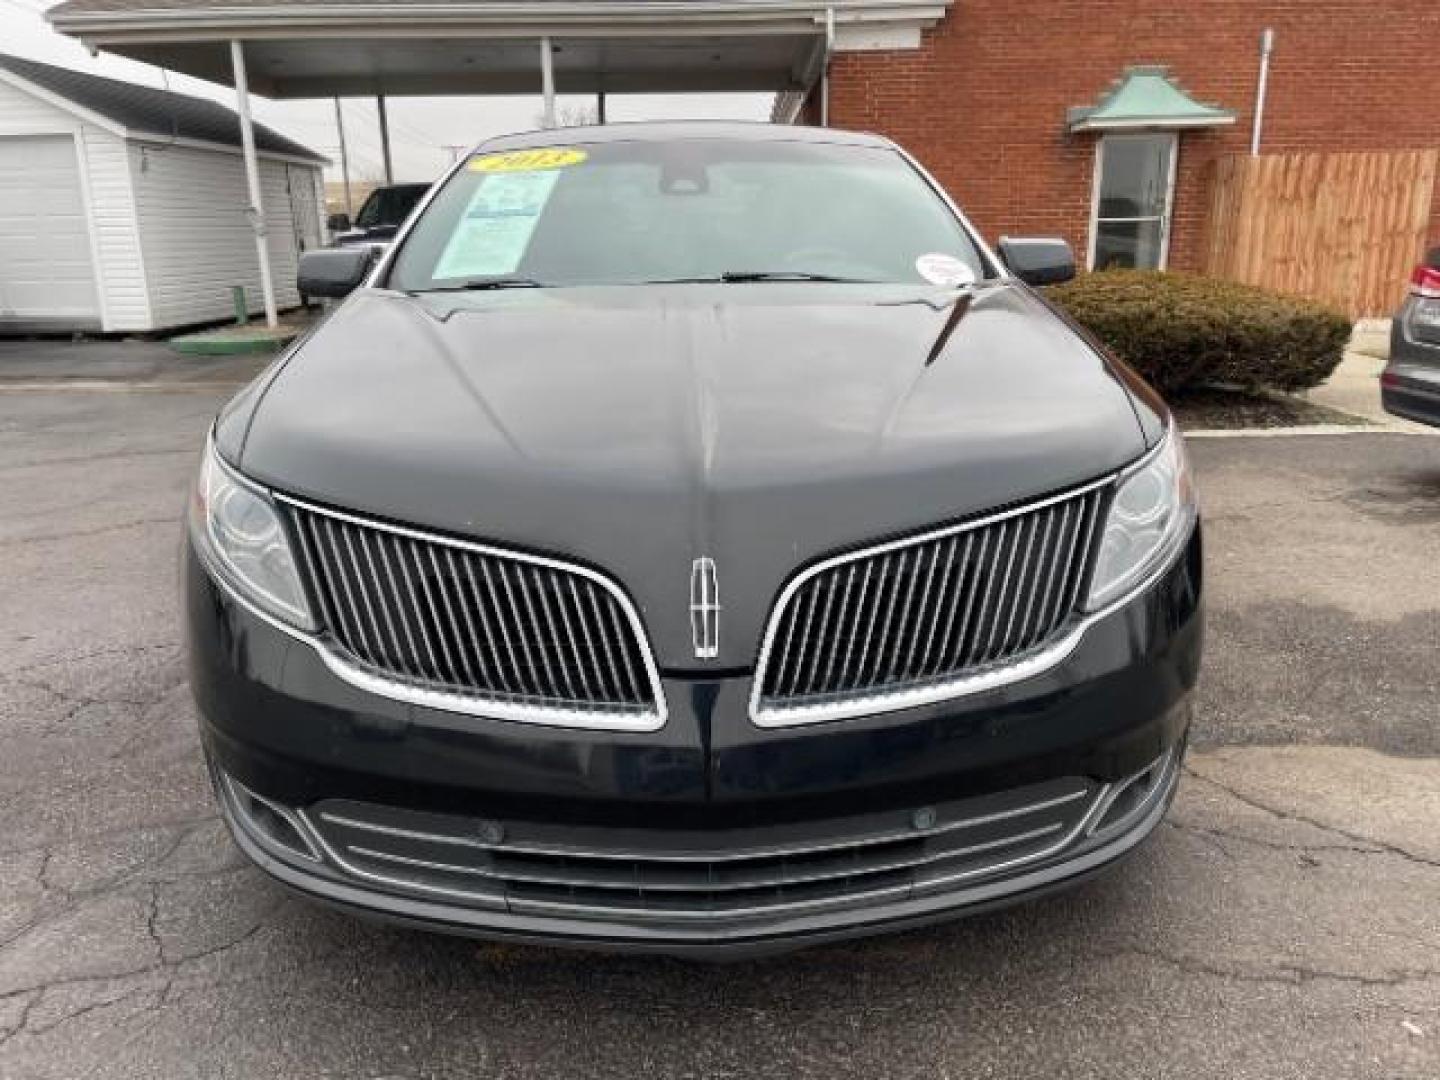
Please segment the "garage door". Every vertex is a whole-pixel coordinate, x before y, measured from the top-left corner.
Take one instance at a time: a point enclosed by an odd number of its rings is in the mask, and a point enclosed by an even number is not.
[[[100,318],[74,138],[68,136],[0,137],[0,328],[54,328],[99,329]]]

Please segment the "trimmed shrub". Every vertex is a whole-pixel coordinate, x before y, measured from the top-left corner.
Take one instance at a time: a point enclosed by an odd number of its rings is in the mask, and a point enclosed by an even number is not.
[[[1341,360],[1352,327],[1345,315],[1318,303],[1228,281],[1187,274],[1146,271],[1116,270],[1088,274],[1045,291],[1048,297],[1160,391],[1171,392],[1208,384],[1226,384],[1291,391],[1313,387],[1325,380]]]

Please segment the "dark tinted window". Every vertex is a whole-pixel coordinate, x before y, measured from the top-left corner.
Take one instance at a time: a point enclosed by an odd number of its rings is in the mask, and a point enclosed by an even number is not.
[[[372,191],[356,216],[355,223],[356,228],[397,227],[402,224],[428,189],[429,185],[415,184],[381,188]]]

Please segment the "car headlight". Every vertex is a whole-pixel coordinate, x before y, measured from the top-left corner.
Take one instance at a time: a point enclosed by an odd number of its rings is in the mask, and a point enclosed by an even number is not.
[[[1187,539],[1198,513],[1198,500],[1181,434],[1172,423],[1161,445],[1120,480],[1106,519],[1086,607],[1092,610],[1102,608],[1130,590],[1171,559]]]
[[[304,630],[315,627],[281,518],[265,494],[239,477],[221,461],[212,444],[208,443],[198,478],[192,508],[192,524],[208,544],[217,573],[221,573],[236,591],[282,621]]]

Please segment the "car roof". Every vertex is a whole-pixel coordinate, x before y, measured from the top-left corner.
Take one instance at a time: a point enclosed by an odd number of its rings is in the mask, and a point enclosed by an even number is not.
[[[742,141],[797,142],[818,144],[853,145],[893,149],[895,144],[877,135],[831,128],[757,122],[710,120],[626,122],[539,130],[505,135],[486,140],[475,149],[488,151],[535,148],[569,144],[588,144],[633,141],[667,141],[689,139],[730,139]]]

